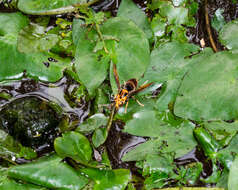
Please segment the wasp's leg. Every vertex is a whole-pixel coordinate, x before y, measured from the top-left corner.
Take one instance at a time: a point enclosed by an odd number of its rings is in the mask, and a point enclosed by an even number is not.
[[[124,114],[125,113],[127,113],[127,109],[129,102],[128,100],[126,103]]]
[[[143,105],[141,102],[138,101],[140,100],[136,99],[133,95],[132,97],[140,106],[144,107],[144,103]]]
[[[138,104],[143,107],[144,107],[144,103],[143,105],[141,102],[140,103],[138,99],[135,99]]]

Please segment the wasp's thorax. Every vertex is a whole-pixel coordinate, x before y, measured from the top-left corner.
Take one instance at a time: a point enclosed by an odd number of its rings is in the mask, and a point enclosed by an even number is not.
[[[131,79],[129,80],[123,85],[121,90],[119,92],[115,97],[114,99],[116,108],[117,109],[124,104],[125,104],[126,100],[127,102],[129,97],[130,97],[130,93],[134,91],[135,89],[136,91],[137,85],[137,80],[135,79]]]

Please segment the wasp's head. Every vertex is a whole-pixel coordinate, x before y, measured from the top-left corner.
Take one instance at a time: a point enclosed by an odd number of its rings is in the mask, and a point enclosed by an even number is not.
[[[129,80],[125,83],[124,88],[129,92],[136,90],[137,86],[137,80],[135,79],[131,79]]]

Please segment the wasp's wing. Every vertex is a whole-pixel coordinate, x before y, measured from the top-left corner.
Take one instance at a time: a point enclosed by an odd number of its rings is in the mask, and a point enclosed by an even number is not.
[[[154,83],[152,82],[141,86],[137,89],[136,90],[131,92],[130,95],[131,96],[136,94],[137,93],[138,93],[148,87],[152,85]]]
[[[117,85],[118,91],[119,92],[121,87],[120,86],[119,75],[118,77],[117,69],[115,63],[113,63],[113,71],[115,80]]]

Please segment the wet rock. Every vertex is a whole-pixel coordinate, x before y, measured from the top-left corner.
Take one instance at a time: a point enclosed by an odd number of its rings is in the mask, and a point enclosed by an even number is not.
[[[36,149],[41,146],[47,144],[52,144],[54,139],[57,135],[57,127],[60,121],[60,118],[47,102],[42,100],[39,98],[31,96],[27,96],[22,98],[16,99],[8,103],[3,106],[0,112],[0,128],[6,131],[23,145]]]

